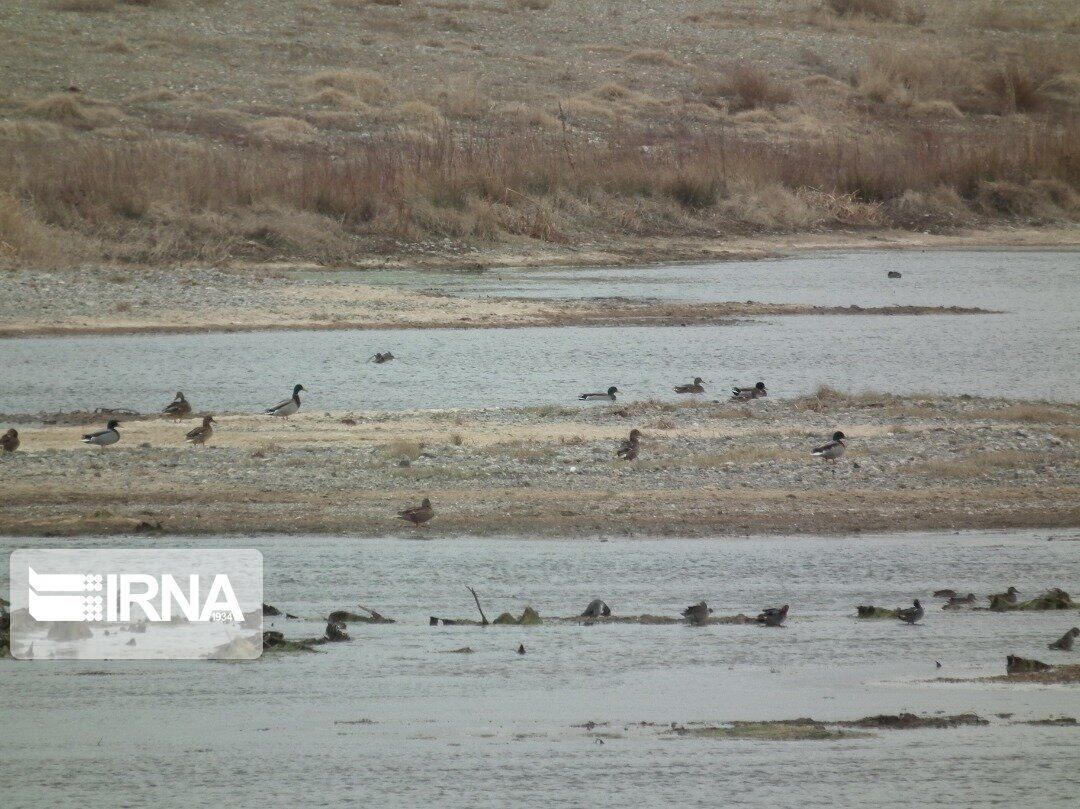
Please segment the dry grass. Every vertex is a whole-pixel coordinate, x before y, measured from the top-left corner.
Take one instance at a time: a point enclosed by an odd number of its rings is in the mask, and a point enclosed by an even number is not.
[[[1003,406],[999,409],[980,409],[972,411],[966,414],[967,419],[988,420],[1034,424],[1050,424],[1073,425],[1080,424],[1080,411],[1048,404],[1026,403]]]
[[[54,93],[25,104],[25,112],[32,116],[81,129],[91,129],[114,124],[122,120],[123,116],[119,109],[111,104],[85,97],[78,93]]]
[[[627,55],[626,60],[632,63],[648,65],[678,67],[680,63],[666,52],[658,49],[640,49],[631,52]]]
[[[405,459],[411,462],[417,460],[421,455],[423,451],[423,444],[413,441],[401,440],[397,440],[387,444],[378,446],[376,451],[378,456],[384,460],[393,461]]]
[[[117,4],[117,0],[55,0],[51,3],[51,7],[59,11],[87,13],[99,13],[113,10]]]
[[[502,105],[496,109],[496,115],[505,120],[516,122],[525,126],[545,130],[553,130],[558,128],[558,121],[554,116],[542,109],[526,104],[516,102]]]
[[[913,465],[912,470],[925,474],[947,478],[974,478],[1005,469],[1029,469],[1038,467],[1045,462],[1045,458],[1041,453],[1017,451],[997,451],[971,454],[959,460],[942,460]]]
[[[916,26],[921,24],[926,18],[926,11],[923,6],[912,2],[901,2],[897,0],[825,0],[826,7],[840,17],[863,17],[873,20],[894,22]]]
[[[790,103],[794,97],[794,90],[788,85],[776,80],[763,70],[752,65],[738,65],[721,78],[717,78],[704,74],[698,77],[698,90],[708,99],[714,99],[719,96],[728,97],[732,111],[763,109],[774,107]]]
[[[252,126],[253,133],[259,137],[272,141],[282,143],[303,143],[312,140],[316,134],[316,129],[310,123],[286,116],[277,117],[263,118],[254,122]]]
[[[302,82],[303,87],[313,94],[329,89],[337,91],[356,100],[369,104],[384,103],[392,97],[391,89],[385,80],[371,71],[347,70],[325,71],[308,76]]]

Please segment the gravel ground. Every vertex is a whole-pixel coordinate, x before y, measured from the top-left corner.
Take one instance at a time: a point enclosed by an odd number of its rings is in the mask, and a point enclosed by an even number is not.
[[[80,421],[100,422],[101,416],[67,416],[56,424],[43,417],[0,415],[0,426],[20,425],[22,450],[3,457],[6,486],[0,531],[7,534],[76,534],[160,530],[167,533],[325,532],[370,535],[413,532],[394,518],[397,510],[430,495],[437,515],[423,535],[455,534],[586,535],[716,535],[1080,525],[1080,406],[966,398],[936,399],[869,395],[850,397],[828,392],[792,401],[654,403],[570,408],[303,414],[288,420],[224,414],[209,447],[182,446],[183,426],[155,418],[125,420],[122,443],[102,451],[79,445]],[[833,470],[808,455],[837,428],[848,434],[849,453]],[[633,426],[646,434],[638,461],[616,461],[614,448]]]

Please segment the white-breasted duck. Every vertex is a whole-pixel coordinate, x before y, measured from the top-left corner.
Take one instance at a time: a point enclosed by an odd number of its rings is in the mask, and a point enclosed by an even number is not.
[[[185,441],[194,445],[200,445],[205,444],[213,434],[213,429],[212,424],[216,423],[212,415],[204,415],[201,426],[195,428],[186,433]]]
[[[832,437],[832,440],[823,445],[813,449],[811,455],[827,461],[835,461],[843,456],[846,452],[845,435],[842,431],[835,431]]]
[[[604,392],[584,393],[579,395],[578,399],[584,401],[602,400],[616,402],[616,394],[620,392],[616,386],[611,386]]]
[[[181,390],[177,392],[173,401],[164,407],[161,412],[166,416],[178,420],[184,419],[190,415],[192,411],[192,407]]]
[[[733,387],[731,399],[736,400],[750,400],[760,398],[767,397],[768,393],[764,382],[759,381],[752,387]]]
[[[282,417],[287,417],[293,415],[300,409],[301,403],[298,393],[306,390],[300,383],[294,386],[292,397],[285,400],[265,410],[264,414]]]
[[[117,429],[120,423],[116,420],[108,420],[106,429],[92,433],[83,435],[81,440],[84,443],[96,446],[103,447],[117,443],[120,439],[120,435]]]
[[[679,385],[674,388],[674,392],[681,394],[703,394],[705,391],[702,378],[696,376],[691,384]]]

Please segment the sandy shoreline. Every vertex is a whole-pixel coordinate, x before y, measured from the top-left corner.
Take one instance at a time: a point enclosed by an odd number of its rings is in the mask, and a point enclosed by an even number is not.
[[[23,449],[3,458],[6,482],[0,532],[7,535],[84,535],[150,530],[166,534],[332,533],[359,536],[415,535],[394,516],[399,509],[431,496],[438,516],[419,536],[466,535],[569,536],[612,535],[715,536],[786,533],[840,534],[905,530],[1080,526],[1080,406],[998,400],[825,394],[791,401],[765,400],[748,404],[647,402],[624,406],[298,415],[286,423],[266,417],[222,414],[210,447],[183,447],[182,435],[194,422],[129,421],[118,446],[100,451],[79,445],[77,419],[22,424]],[[849,434],[850,452],[835,472],[808,456],[808,450],[837,427]],[[647,435],[640,458],[631,464],[614,460],[614,447],[633,426]]]

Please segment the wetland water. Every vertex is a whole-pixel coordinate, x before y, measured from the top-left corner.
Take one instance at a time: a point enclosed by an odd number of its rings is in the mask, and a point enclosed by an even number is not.
[[[1080,533],[1018,530],[1014,532],[727,540],[356,540],[316,537],[168,540],[170,547],[257,547],[265,554],[265,599],[302,620],[272,620],[294,638],[322,633],[321,615],[361,603],[399,620],[395,625],[351,625],[352,642],[321,647],[320,654],[274,654],[250,663],[0,661],[5,696],[0,737],[0,789],[5,807],[265,805],[488,806],[838,806],[964,806],[1005,803],[1045,807],[1074,805],[1080,729],[1021,725],[1009,722],[1080,713],[1077,687],[930,682],[937,676],[968,677],[1003,673],[1005,654],[1076,663],[1078,653],[1050,652],[1045,645],[1078,621],[1076,613],[946,613],[929,593],[946,586],[983,595],[1014,585],[1028,595],[1056,585],[1074,593],[1080,586]],[[989,727],[875,732],[874,738],[783,742],[668,738],[658,729],[628,724],[795,718],[848,719],[903,710],[928,714],[973,711],[993,721]],[[720,616],[787,602],[793,606],[787,628],[551,624],[534,627],[428,627],[427,616],[476,617],[466,585],[476,586],[490,616],[532,604],[543,616],[573,616],[593,597],[605,597],[617,614],[674,613],[704,597]],[[901,605],[917,595],[929,603],[922,626],[854,619],[856,604]],[[147,538],[68,540],[71,547],[143,547]],[[4,552],[42,541],[0,539]],[[572,725],[605,721],[592,732]],[[475,654],[448,654],[467,645]]]
[[[724,397],[728,386],[766,380],[773,397],[801,396],[823,383],[845,391],[925,392],[1075,401],[1080,398],[1080,252],[989,252],[861,253],[641,269],[589,269],[502,271],[476,276],[397,272],[353,273],[340,276],[462,295],[490,295],[756,301],[866,306],[899,304],[976,306],[1004,312],[990,315],[760,317],[725,326],[343,331],[0,339],[0,361],[7,377],[0,393],[0,412],[21,413],[106,407],[157,410],[181,388],[200,410],[256,412],[286,396],[296,381],[310,389],[305,406],[313,410],[444,408],[572,403],[578,393],[618,385],[627,400],[672,397],[671,387],[699,375],[710,382],[709,395]],[[399,359],[379,367],[365,361],[372,353],[390,349]],[[890,269],[902,271],[903,279],[886,279]]]

